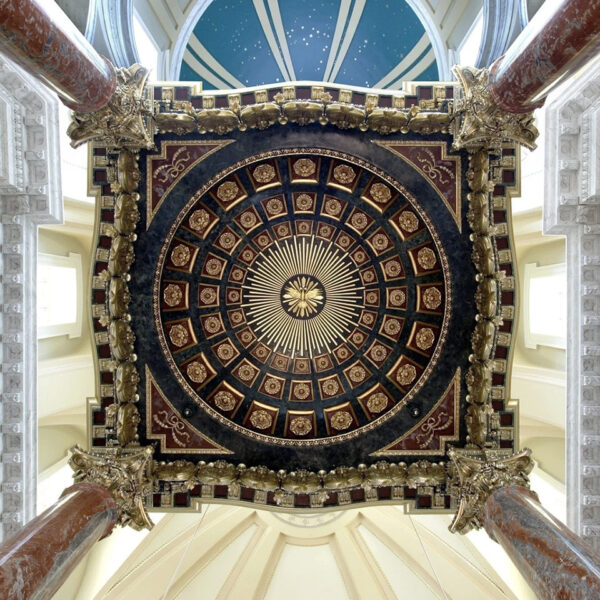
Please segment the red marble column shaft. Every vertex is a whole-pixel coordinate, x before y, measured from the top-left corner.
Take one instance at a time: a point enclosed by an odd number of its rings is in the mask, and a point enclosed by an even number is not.
[[[76,484],[66,489],[60,499],[51,507],[25,525],[23,529],[0,545],[0,597],[4,600],[50,599],[77,564],[97,541],[110,533],[117,519],[117,507],[111,495],[105,488],[95,484],[85,482]]]
[[[578,536],[557,519],[540,504],[535,493],[522,486],[512,486],[494,490],[484,506],[484,526],[489,535],[502,546],[539,598],[543,600],[587,600],[600,597],[600,556]]]
[[[495,102],[506,111],[516,113],[528,112],[542,105],[548,93],[594,57],[600,50],[600,0],[563,0],[557,5],[553,2],[546,2],[509,48],[505,54],[494,62],[490,70],[490,93]]]
[[[97,52],[55,3],[42,0],[0,0],[0,51],[58,93],[64,103],[72,109],[85,112],[97,110],[108,103],[116,87],[116,77],[113,65]]]

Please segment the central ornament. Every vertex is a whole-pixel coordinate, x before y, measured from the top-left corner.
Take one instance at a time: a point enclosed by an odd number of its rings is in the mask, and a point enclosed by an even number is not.
[[[284,286],[281,292],[281,301],[284,308],[289,314],[296,318],[303,319],[307,319],[315,317],[323,308],[326,298],[323,286],[317,279],[309,275],[302,274],[291,278]]]
[[[313,238],[293,236],[270,247],[257,257],[243,286],[243,306],[248,324],[253,328],[258,340],[267,345],[273,352],[282,352],[294,357],[313,357],[332,350],[343,341],[358,324],[360,311],[364,308],[362,298],[364,288],[358,275],[358,270],[345,253],[330,242]]]

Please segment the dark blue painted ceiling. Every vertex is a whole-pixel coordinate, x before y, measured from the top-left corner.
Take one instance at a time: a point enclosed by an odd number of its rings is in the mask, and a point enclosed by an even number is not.
[[[438,80],[438,71],[431,43],[420,20],[405,0],[253,0],[214,0],[200,18],[188,42],[180,72],[180,80],[203,80],[205,89],[253,86],[292,80],[327,81],[358,86],[396,88],[401,80]]]

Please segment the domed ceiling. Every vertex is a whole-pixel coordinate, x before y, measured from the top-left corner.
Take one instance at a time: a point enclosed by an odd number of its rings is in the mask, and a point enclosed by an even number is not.
[[[102,190],[92,301],[99,361],[101,405],[93,410],[93,446],[152,456],[152,493],[143,499],[147,507],[193,507],[200,498],[302,509],[345,506],[364,501],[413,502],[419,508],[451,509],[456,499],[456,478],[447,466],[450,446],[478,452],[474,443],[509,454],[513,446],[513,414],[505,405],[505,377],[514,311],[514,285],[506,201],[516,180],[514,147],[506,145],[498,154],[453,148],[455,87],[444,84],[414,86],[413,93],[367,95],[360,90],[294,84],[238,93],[195,94],[192,86],[154,85],[153,146],[133,152],[95,147],[93,178]]]
[[[210,4],[194,27],[184,53],[179,79],[190,81],[202,80],[205,89],[239,88],[286,81],[324,81],[358,86],[398,89],[402,80],[438,81],[438,70],[432,44],[419,18],[405,0],[357,0],[340,2],[335,0],[279,1],[219,0]]]

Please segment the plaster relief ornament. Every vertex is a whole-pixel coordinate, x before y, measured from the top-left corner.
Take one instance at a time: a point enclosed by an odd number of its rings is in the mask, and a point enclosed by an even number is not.
[[[298,210],[307,211],[311,209],[313,205],[313,200],[311,196],[307,194],[301,194],[296,197],[296,205]]]
[[[389,294],[390,302],[391,306],[401,306],[405,303],[406,297],[404,291],[400,290],[394,290]]]
[[[274,167],[270,164],[263,164],[258,166],[253,170],[252,174],[255,180],[260,183],[267,183],[271,181],[275,178],[276,173]]]
[[[246,382],[250,381],[254,378],[255,372],[253,368],[249,365],[245,364],[239,367],[237,371],[239,377],[242,381]]]
[[[289,428],[292,433],[297,436],[304,436],[312,431],[312,425],[311,420],[307,417],[303,416],[299,416],[291,419],[290,423]]]
[[[219,243],[223,249],[228,250],[234,247],[236,241],[236,237],[232,232],[226,231],[221,234],[218,239]]]
[[[352,425],[353,419],[350,413],[346,411],[339,411],[332,415],[330,420],[330,424],[332,428],[338,431],[342,431],[347,429]]]
[[[424,327],[419,330],[416,335],[415,340],[418,347],[422,350],[428,350],[433,344],[435,340],[435,335],[432,329],[427,327]]]
[[[233,358],[235,354],[234,349],[228,341],[219,345],[217,349],[217,356],[222,360],[227,361]]]
[[[337,165],[333,171],[333,175],[335,180],[342,184],[348,184],[352,182],[356,176],[356,173],[352,167],[348,165]]]
[[[306,400],[310,395],[310,388],[308,384],[304,383],[301,383],[296,385],[293,389],[293,396],[300,400]]]
[[[251,424],[256,428],[261,430],[268,429],[272,425],[273,421],[272,415],[263,409],[258,409],[260,410],[256,410],[251,414],[250,419]]]
[[[364,229],[368,224],[368,218],[364,213],[360,212],[355,212],[351,218],[351,222],[352,226],[359,230]]]
[[[339,384],[335,379],[331,379],[326,381],[322,382],[322,390],[325,396],[334,396],[339,390]]]
[[[370,189],[370,194],[373,199],[374,200],[379,203],[384,203],[390,200],[392,194],[390,189],[387,185],[378,182],[373,184]]]
[[[222,262],[217,259],[211,258],[206,262],[205,269],[208,274],[214,276],[220,273],[222,266]]]
[[[369,411],[373,414],[377,414],[383,411],[388,405],[389,400],[385,394],[379,392],[371,395],[367,400],[367,407]]]
[[[210,216],[208,212],[204,209],[196,209],[191,215],[189,219],[189,223],[191,228],[200,233],[204,231],[208,225],[210,221]]]
[[[283,205],[282,201],[278,198],[270,198],[266,203],[266,209],[269,214],[273,215],[277,215],[283,211]]]
[[[401,329],[401,322],[396,319],[390,318],[385,321],[384,326],[384,330],[386,334],[393,336],[397,335]]]
[[[386,359],[388,355],[388,351],[384,345],[377,344],[371,348],[370,354],[375,362],[381,362]]]
[[[236,403],[235,398],[231,392],[225,391],[218,391],[214,398],[215,405],[221,410],[225,412],[231,411],[235,407]]]
[[[176,306],[180,304],[183,298],[183,294],[180,286],[174,284],[170,284],[163,290],[163,297],[164,301],[168,306],[172,307]]]
[[[200,299],[203,304],[210,305],[214,304],[217,298],[217,291],[213,288],[204,288],[200,293]]]
[[[349,377],[352,382],[356,384],[360,383],[365,380],[367,374],[365,369],[360,366],[356,366],[351,368],[349,372]]]
[[[271,395],[276,395],[280,392],[281,388],[281,382],[275,378],[269,377],[265,382],[264,387],[265,391]]]
[[[424,247],[419,250],[417,254],[417,261],[420,266],[425,270],[429,270],[433,269],[437,262],[435,254],[433,250],[427,247]]]
[[[221,320],[217,317],[212,316],[204,319],[204,327],[208,334],[213,334],[217,332],[221,329]]]
[[[177,267],[182,267],[186,265],[189,261],[191,257],[191,252],[188,246],[181,244],[179,244],[172,250],[171,255],[171,262]]]
[[[188,343],[189,339],[189,334],[187,330],[184,326],[180,324],[175,324],[169,331],[169,337],[174,346],[183,347]]]
[[[396,374],[396,381],[402,386],[406,386],[410,384],[415,380],[417,373],[416,369],[413,365],[409,364],[403,364],[398,370]]]
[[[195,383],[201,383],[205,381],[208,375],[206,367],[198,361],[193,361],[187,365],[186,371],[189,378]]]
[[[385,272],[389,278],[396,278],[401,274],[402,270],[401,264],[395,260],[391,260],[386,262],[384,268]]]
[[[400,214],[399,221],[400,226],[405,232],[412,233],[418,229],[419,224],[418,219],[412,211],[406,210]]]
[[[441,304],[442,299],[442,295],[439,289],[432,287],[426,289],[423,294],[423,302],[426,308],[430,310],[435,310],[439,308]]]
[[[233,181],[227,181],[219,185],[217,189],[217,196],[221,201],[226,202],[230,202],[235,199],[238,195],[239,191],[239,186]]]
[[[374,305],[377,301],[378,297],[376,292],[368,292],[366,295],[366,300],[369,304]]]
[[[334,198],[329,198],[325,203],[325,212],[330,215],[335,216],[339,215],[342,207],[340,202]]]
[[[294,173],[300,177],[304,177],[305,178],[313,175],[316,171],[316,164],[313,160],[306,158],[301,158],[294,163],[293,168]]]
[[[242,214],[240,218],[240,223],[245,229],[249,229],[253,227],[257,222],[257,218],[255,214],[251,211],[247,211]]]

